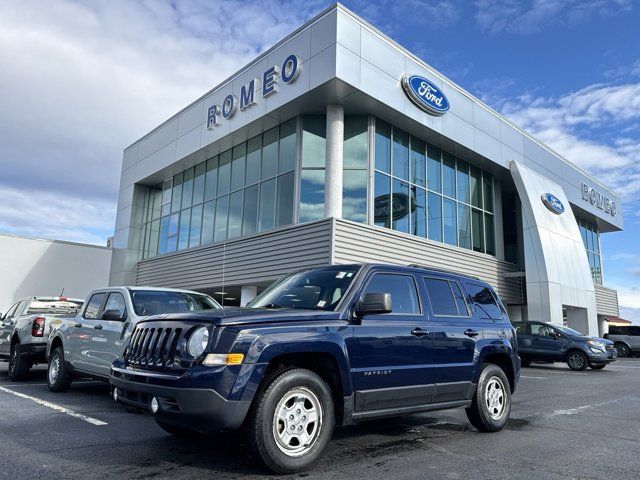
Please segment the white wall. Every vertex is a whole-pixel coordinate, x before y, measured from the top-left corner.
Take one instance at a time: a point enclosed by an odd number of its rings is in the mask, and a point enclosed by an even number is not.
[[[16,300],[28,296],[58,296],[64,287],[64,295],[70,297],[84,298],[91,289],[107,286],[112,252],[110,248],[66,242],[26,238],[8,235],[0,235],[0,312],[5,312]]]

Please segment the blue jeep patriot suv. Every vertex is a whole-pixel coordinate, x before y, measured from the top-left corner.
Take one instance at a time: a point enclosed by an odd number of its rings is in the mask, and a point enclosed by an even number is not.
[[[250,446],[267,468],[278,473],[289,473],[305,469],[319,457],[329,441],[334,427],[368,420],[435,410],[463,407],[471,423],[481,431],[499,431],[505,426],[511,410],[511,396],[518,382],[520,369],[515,332],[497,295],[488,284],[477,279],[422,267],[368,264],[315,267],[292,273],[274,284],[245,308],[203,313],[159,315],[138,323],[123,357],[114,362],[111,372],[111,392],[116,401],[150,410],[160,426],[171,434],[182,435],[245,428]]]

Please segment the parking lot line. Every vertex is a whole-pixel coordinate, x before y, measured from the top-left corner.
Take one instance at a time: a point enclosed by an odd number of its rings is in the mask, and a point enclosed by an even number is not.
[[[31,400],[38,404],[73,417],[81,419],[91,424],[98,426],[108,425],[106,422],[75,412],[66,408],[41,399],[5,388],[5,387],[0,386],[0,391],[14,395],[23,398]]]
[[[534,376],[521,375],[521,378],[538,379],[548,380],[548,377]]]
[[[47,386],[47,383],[11,383],[12,388],[16,387],[31,386]],[[96,381],[75,381],[74,380],[73,385],[82,385],[93,384],[100,385],[98,384],[103,384],[105,383],[98,380],[94,380]]]

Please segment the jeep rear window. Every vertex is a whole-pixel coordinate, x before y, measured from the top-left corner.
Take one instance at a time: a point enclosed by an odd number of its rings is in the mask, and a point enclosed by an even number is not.
[[[135,313],[139,316],[144,316],[157,315],[167,313],[184,313],[198,311],[222,309],[222,307],[212,298],[207,295],[186,292],[172,291],[134,290],[131,294],[132,301]]]
[[[466,289],[470,295],[478,316],[479,318],[492,319],[501,319],[503,313],[494,296],[490,289],[486,286],[470,282],[465,282]]]
[[[344,296],[361,266],[351,266],[329,267],[312,269],[294,273],[282,279],[251,302],[248,306],[252,308],[289,308],[333,311]]]

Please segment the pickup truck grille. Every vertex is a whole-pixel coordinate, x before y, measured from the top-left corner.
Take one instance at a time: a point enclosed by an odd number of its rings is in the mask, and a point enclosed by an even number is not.
[[[129,346],[125,354],[125,363],[135,366],[143,367],[160,368],[160,369],[173,367],[177,351],[178,344],[182,336],[183,328],[164,328],[157,326],[148,326],[138,325],[132,335]]]

